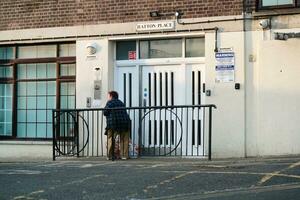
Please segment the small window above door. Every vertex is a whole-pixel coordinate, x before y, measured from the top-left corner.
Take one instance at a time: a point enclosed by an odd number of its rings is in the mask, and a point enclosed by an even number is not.
[[[135,60],[136,58],[136,41],[118,41],[116,44],[116,60]]]

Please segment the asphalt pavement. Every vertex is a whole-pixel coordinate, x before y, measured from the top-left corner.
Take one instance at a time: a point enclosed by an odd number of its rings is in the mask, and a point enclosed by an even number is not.
[[[145,199],[188,199],[253,200],[300,200],[300,157],[286,157],[281,158],[236,159],[208,161],[201,159],[157,158],[150,158],[134,159],[123,161],[107,161],[101,158],[65,159],[54,161],[41,160],[35,161],[0,162],[0,200],[21,200],[25,199],[42,200],[79,200],[126,199],[130,200]]]

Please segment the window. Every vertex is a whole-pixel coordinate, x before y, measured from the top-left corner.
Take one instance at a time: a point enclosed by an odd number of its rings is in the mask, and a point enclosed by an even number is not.
[[[15,58],[14,51],[14,47],[0,47],[0,60],[8,60],[13,59]]]
[[[180,58],[187,57],[185,58],[194,57],[205,57],[205,37],[194,37],[192,38],[185,38],[163,39],[146,40],[134,41],[120,41],[116,42],[116,50],[117,60],[145,59],[162,58]],[[139,58],[136,58],[136,50],[136,43],[138,43]],[[67,73],[67,69],[63,69],[65,71],[60,73]]]
[[[171,58],[182,57],[182,39],[167,39],[163,40],[149,40],[141,41],[139,42],[140,52],[140,59],[159,58]]]
[[[119,60],[135,60],[136,58],[136,41],[118,41],[116,44],[116,50],[117,48],[116,55],[116,59]]]
[[[13,74],[13,70],[12,66],[10,66],[0,65],[0,78],[12,78]]]
[[[47,138],[52,137],[52,109],[56,108],[56,80],[52,80],[56,78],[56,63],[40,63],[38,64],[22,64],[18,65],[18,76],[17,78],[18,82],[17,89],[18,87],[17,98],[17,112],[18,124],[17,126],[18,138]]]
[[[60,67],[60,76],[75,76],[76,74],[76,68],[75,64],[61,64]]]
[[[52,138],[52,109],[59,108],[75,108],[75,89],[76,55],[74,42],[61,44],[22,45],[10,47],[0,47],[0,138],[5,138],[48,139]],[[14,56],[18,54],[17,59]]]
[[[18,58],[45,58],[56,57],[57,52],[56,49],[57,48],[56,45],[39,45],[35,46],[20,46],[18,49]]]
[[[187,38],[185,41],[185,56],[188,57],[204,57],[205,55],[205,39],[203,38]]]
[[[62,57],[76,56],[76,45],[72,43],[73,44],[63,44],[59,45],[59,56]]]
[[[0,83],[0,136],[12,136],[12,94],[13,88],[12,84],[4,84]]]
[[[73,82],[62,82],[60,85],[60,89],[61,93],[60,95],[61,99],[60,104],[60,108],[65,109],[70,109],[75,108],[75,83]]]
[[[282,8],[280,7],[284,8],[295,7],[297,4],[297,0],[260,0],[259,5],[259,6],[261,9],[268,8]],[[300,2],[300,1],[298,2],[299,4]]]

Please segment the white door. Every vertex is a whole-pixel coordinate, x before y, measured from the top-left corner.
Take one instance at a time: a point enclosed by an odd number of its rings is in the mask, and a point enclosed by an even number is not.
[[[195,108],[189,110],[188,115],[188,120],[185,125],[188,129],[187,133],[187,137],[183,139],[183,141],[185,148],[185,155],[190,156],[194,156],[203,155],[204,151],[204,115],[204,109]],[[187,91],[186,105],[201,105],[205,104],[204,100],[205,96],[205,80],[204,65],[197,64],[199,65],[187,65],[187,71],[186,75],[187,79],[186,85]]]
[[[119,99],[124,102],[127,108],[128,107],[135,107],[139,106],[139,72],[137,67],[135,66],[129,66],[127,67],[116,67],[114,85],[115,85],[114,89],[119,93]],[[139,110],[129,109],[127,111],[130,117],[131,121],[130,142],[129,147],[129,151],[130,157],[134,157],[138,156],[139,132]]]
[[[205,76],[204,71],[204,65],[164,65],[160,66],[157,65],[153,66],[141,66],[141,71],[136,67],[120,67],[116,69],[115,87],[119,94],[120,98],[128,107],[135,106],[150,106],[196,105],[204,104],[204,96],[205,92],[203,86]],[[142,116],[131,116],[131,118],[142,119],[142,136],[140,142],[142,145],[144,154],[153,155],[168,155],[199,156],[204,154],[204,134],[203,109],[193,108],[187,109],[160,109],[143,110]],[[138,133],[138,126],[139,122],[135,122],[136,126],[134,132]],[[139,142],[135,138],[134,143]]]
[[[170,65],[166,66],[142,66],[142,86],[143,106],[162,106],[185,105],[185,67],[181,65]],[[144,147],[143,154],[154,155],[173,155],[177,154],[177,149],[174,149],[181,144],[180,138],[182,137],[180,133],[181,127],[180,121],[178,116],[181,116],[181,109],[151,109],[144,113],[142,143]]]
[[[136,66],[130,66],[126,67],[116,67],[114,85],[115,83],[115,89],[119,94],[119,99],[125,103],[126,107],[140,106],[139,105],[139,79],[138,70]]]

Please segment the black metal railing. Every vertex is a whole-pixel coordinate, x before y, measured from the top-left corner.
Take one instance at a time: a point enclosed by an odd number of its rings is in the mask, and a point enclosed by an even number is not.
[[[98,156],[107,156],[107,137],[105,133],[106,122],[104,112],[108,110],[115,113],[119,110],[126,110],[130,118],[130,122],[129,157],[152,156],[196,156],[207,157],[211,161],[212,133],[212,111],[215,105],[179,105],[177,106],[133,107],[107,109],[103,108],[95,109],[69,109],[53,110],[53,161],[56,157],[63,156],[83,156],[87,157]],[[114,135],[113,140],[113,146],[115,146],[113,153],[114,158],[119,157],[120,143],[120,135]]]

